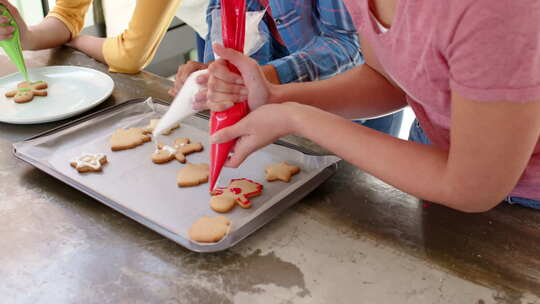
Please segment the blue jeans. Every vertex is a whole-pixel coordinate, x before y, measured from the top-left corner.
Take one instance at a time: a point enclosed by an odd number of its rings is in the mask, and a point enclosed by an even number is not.
[[[416,142],[422,143],[427,145],[431,145],[430,141],[425,134],[419,124],[417,120],[415,120],[411,127],[409,136],[409,140]],[[518,197],[512,197],[508,196],[504,201],[511,204],[516,204],[521,205],[526,207],[540,210],[540,201],[536,200]]]
[[[396,137],[398,136],[400,131],[403,118],[403,110],[395,113],[381,117],[373,119],[363,120],[352,120],[355,122],[363,125],[375,130],[385,133],[389,134]]]

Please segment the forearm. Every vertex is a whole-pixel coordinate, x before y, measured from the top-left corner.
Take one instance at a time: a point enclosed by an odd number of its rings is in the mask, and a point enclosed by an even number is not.
[[[40,24],[29,27],[29,39],[24,39],[23,49],[28,50],[38,50],[52,48],[63,45],[70,40],[71,34],[67,27],[59,20],[53,17],[47,17]]]
[[[344,35],[331,35],[325,36],[316,36],[309,42],[307,46],[288,55],[268,62],[267,64],[272,65],[277,73],[280,83],[304,82],[321,80],[330,78],[355,67],[363,63],[363,59],[362,54],[359,50],[360,48],[356,39],[356,34]]]
[[[470,189],[466,186],[460,187],[460,182],[448,171],[448,151],[431,146],[420,144],[399,139],[351,122],[335,115],[300,105],[294,105],[297,107],[292,124],[293,128],[292,132],[307,138],[333,152],[356,166],[401,190],[420,198],[439,203],[458,210],[473,212],[489,209],[484,203],[491,207],[492,197],[484,199],[482,189]]]
[[[69,46],[74,48],[101,62],[105,62],[105,60],[102,49],[103,49],[103,45],[105,38],[91,36],[85,35],[80,35],[68,43]]]
[[[313,106],[329,112],[334,113],[347,118],[366,118],[379,116],[400,109],[406,105],[405,96],[401,90],[390,83],[382,76],[367,65],[363,64],[335,77],[321,81],[301,83],[291,83],[273,87],[271,92],[270,103],[280,103],[291,101]]]

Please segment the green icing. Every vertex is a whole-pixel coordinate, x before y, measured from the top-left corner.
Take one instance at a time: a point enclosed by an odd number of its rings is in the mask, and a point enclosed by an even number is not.
[[[11,20],[10,25],[16,29],[13,33],[12,38],[8,40],[4,40],[0,41],[0,48],[1,46],[10,59],[17,67],[26,80],[28,81],[28,75],[27,70],[22,52],[19,29],[18,25],[14,22],[13,18],[6,8],[0,4],[0,9],[2,12],[1,14],[10,18]]]
[[[30,89],[26,88],[20,88],[22,89],[18,89],[18,91],[23,92],[27,92],[32,91]]]

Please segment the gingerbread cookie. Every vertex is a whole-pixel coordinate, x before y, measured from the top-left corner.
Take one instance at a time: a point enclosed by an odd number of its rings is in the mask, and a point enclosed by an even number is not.
[[[47,92],[46,90],[48,87],[47,83],[40,81],[32,82],[30,83],[25,81],[18,84],[16,90],[10,91],[5,94],[6,97],[11,98],[17,103],[25,103],[33,100],[34,96],[47,96]]]
[[[175,141],[174,146],[174,147],[177,151],[175,158],[180,162],[185,164],[186,160],[185,156],[195,152],[199,152],[203,151],[203,147],[201,143],[199,142],[195,143],[191,143],[189,139],[187,138],[180,138]]]
[[[159,119],[152,119],[147,126],[143,129],[145,134],[149,134],[153,132],[159,121]],[[176,124],[169,129],[161,133],[161,135],[170,135],[175,129],[180,128],[180,124]]]
[[[209,165],[206,163],[199,164],[188,164],[181,169],[177,175],[177,185],[180,187],[185,187],[196,186],[208,182],[209,172]]]
[[[268,166],[265,167],[266,177],[267,181],[271,182],[273,181],[280,180],[285,182],[289,182],[292,176],[300,172],[300,167],[291,165],[285,162],[283,162],[276,165]]]
[[[212,243],[217,242],[224,238],[229,232],[231,227],[231,221],[227,217],[223,216],[209,217],[205,216],[194,222],[188,232],[190,239],[197,242],[206,243]]]
[[[212,197],[210,203],[211,208],[215,211],[221,213],[229,212],[233,208],[236,203],[243,208],[250,208],[251,206],[250,198],[260,195],[262,193],[263,185],[248,179],[244,178],[241,179],[233,179],[227,187],[215,189],[212,193]]]
[[[196,152],[202,152],[203,148],[202,144],[198,142],[196,143],[190,143],[190,140],[187,138],[181,138],[176,140],[172,147],[171,146],[159,144],[157,150],[153,153],[152,158],[152,162],[159,164],[166,163],[174,159],[175,159],[182,163],[186,163],[186,155]]]
[[[117,151],[134,148],[147,142],[151,140],[150,136],[144,134],[143,130],[139,128],[131,128],[127,129],[119,129],[114,133],[112,135],[110,139],[111,151]]]
[[[102,171],[102,166],[108,162],[105,154],[101,153],[92,154],[90,153],[83,153],[82,155],[72,160],[70,163],[71,166],[81,173],[90,172],[98,172]]]
[[[167,145],[165,145],[159,144],[158,147],[152,155],[152,161],[157,164],[161,164],[169,162],[175,158],[176,150],[176,149]]]

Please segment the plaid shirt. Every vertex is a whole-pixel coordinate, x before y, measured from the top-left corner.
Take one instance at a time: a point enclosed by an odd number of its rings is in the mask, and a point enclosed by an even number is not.
[[[268,39],[261,49],[251,56],[261,64],[270,64],[275,67],[282,83],[298,81],[311,81],[327,78],[343,72],[363,62],[356,30],[349,14],[342,0],[269,0],[273,17],[287,50],[288,54],[276,48],[276,39],[272,38],[269,29],[263,21],[258,28]],[[207,20],[210,30],[212,27],[212,12],[220,7],[220,0],[210,0],[207,16]],[[264,9],[259,0],[247,0],[247,11],[259,11]],[[214,60],[211,43],[206,43],[204,57],[205,63]],[[211,41],[211,30],[205,41]]]

